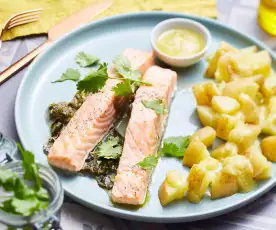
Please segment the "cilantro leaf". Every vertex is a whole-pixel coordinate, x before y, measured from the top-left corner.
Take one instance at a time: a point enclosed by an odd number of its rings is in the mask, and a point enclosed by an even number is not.
[[[21,215],[25,216],[29,216],[33,214],[38,208],[39,202],[36,197],[30,197],[30,198],[22,200],[23,199],[14,198],[12,199],[11,204],[14,209],[14,212]]]
[[[15,174],[11,171],[7,169],[1,168],[0,169],[0,185],[2,185],[6,191],[12,191],[15,183],[16,174]]]
[[[42,187],[36,192],[36,194],[37,198],[42,201],[48,201],[49,199],[49,194],[47,190]]]
[[[184,155],[184,153],[190,142],[190,136],[180,136],[178,137],[170,137],[165,139],[164,142],[162,150],[161,150],[164,155],[176,157],[183,157]]]
[[[94,64],[98,62],[99,60],[99,58],[97,56],[84,53],[85,52],[80,52],[76,55],[75,59],[76,63],[80,65],[82,67],[86,67]]]
[[[135,70],[131,68],[131,65],[127,57],[126,56],[118,55],[120,56],[116,56],[113,60],[114,67],[117,73],[123,77],[124,78],[126,78],[134,80],[138,80],[141,78],[141,74],[139,70]]]
[[[152,170],[157,165],[159,157],[151,156],[147,156],[149,157],[145,157],[141,162],[137,163],[137,166],[140,166],[142,168]]]
[[[54,83],[63,82],[69,80],[74,81],[78,81],[80,78],[80,74],[79,70],[71,69],[73,68],[69,68],[62,74],[61,78],[51,83]]]
[[[113,138],[108,140],[104,142],[99,146],[98,157],[102,157],[108,159],[117,159],[121,156],[122,152],[122,144],[121,146],[119,137],[115,137]]]
[[[18,143],[17,144],[19,150],[20,150],[23,160],[23,161],[22,165],[25,170],[24,177],[25,181],[26,180],[34,181],[36,189],[38,190],[42,187],[41,182],[38,172],[38,166],[35,162],[33,153],[29,151],[25,151],[22,146]]]
[[[34,197],[35,195],[35,194],[34,190],[28,187],[27,185],[23,184],[23,183],[18,177],[16,180],[14,191],[14,196],[20,199],[26,199],[24,198]]]
[[[166,110],[163,103],[161,99],[157,99],[155,100],[150,101],[144,100],[142,100],[142,104],[147,108],[154,110],[157,114],[163,114],[167,111]]]
[[[115,92],[115,94],[118,96],[127,96],[133,93],[133,90],[129,80],[125,80],[125,81],[119,83],[111,89]]]
[[[107,63],[104,63],[100,65],[97,71],[90,72],[84,79],[79,81],[77,84],[77,88],[79,91],[83,91],[89,93],[89,92],[96,93],[100,91],[104,86],[107,79],[108,79],[107,68]]]

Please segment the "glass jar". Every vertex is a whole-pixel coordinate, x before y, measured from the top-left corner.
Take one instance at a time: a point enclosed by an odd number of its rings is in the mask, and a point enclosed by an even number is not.
[[[261,0],[260,2],[258,16],[258,21],[263,30],[272,35],[276,36],[276,0]]]
[[[55,215],[60,209],[62,205],[64,196],[62,185],[56,173],[50,168],[40,164],[38,164],[39,168],[39,173],[42,183],[43,187],[49,192],[50,198],[50,202],[48,208],[35,213],[32,216],[26,217],[18,215],[14,215],[0,210],[0,222],[9,226],[17,228],[30,227],[36,230],[40,229],[46,225],[48,225],[48,229],[55,230],[61,230],[58,219]],[[0,133],[0,166],[10,170],[16,173],[21,179],[23,181],[24,170],[22,166],[22,161],[15,161],[15,155],[17,152],[17,147],[15,142],[5,137]]]

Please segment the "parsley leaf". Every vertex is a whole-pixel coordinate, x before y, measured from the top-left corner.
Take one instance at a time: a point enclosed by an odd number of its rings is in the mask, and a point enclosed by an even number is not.
[[[125,80],[125,81],[119,83],[111,89],[114,91],[117,96],[127,96],[133,93],[133,89],[129,80]]]
[[[24,179],[28,180],[33,181],[35,182],[35,186],[38,191],[41,187],[41,181],[38,172],[38,166],[35,162],[33,153],[29,151],[25,151],[21,145],[22,144],[17,143],[18,148],[21,153],[23,160],[23,161],[22,165],[25,170],[24,177]]]
[[[99,58],[97,56],[84,53],[85,52],[80,52],[76,55],[75,59],[76,63],[80,65],[82,67],[86,67],[94,64],[98,62],[99,60]]]
[[[163,147],[161,150],[161,151],[164,155],[176,157],[183,157],[184,155],[184,153],[190,142],[190,136],[181,136],[177,137],[170,137],[165,139],[164,142]]]
[[[99,146],[99,150],[97,153],[98,157],[102,157],[106,159],[117,159],[121,156],[122,152],[122,145],[121,145],[119,137],[114,137],[104,142]]]
[[[158,114],[163,114],[167,111],[166,110],[163,103],[161,99],[158,99],[150,101],[144,100],[142,100],[142,104],[147,108],[149,108],[153,110]]]
[[[12,171],[2,168],[0,168],[0,185],[2,185],[6,191],[12,191],[15,183],[16,173],[15,175]]]
[[[104,87],[105,83],[108,78],[107,67],[107,63],[104,63],[100,65],[97,71],[91,71],[84,79],[79,81],[77,84],[77,89],[80,91],[96,93],[98,92]]]
[[[80,79],[80,74],[79,70],[71,69],[73,68],[69,68],[62,74],[61,78],[51,83],[63,82],[68,80],[77,81]]]
[[[151,156],[147,156],[149,157],[145,157],[141,162],[137,163],[137,166],[140,166],[142,168],[152,170],[157,165],[159,157]]]

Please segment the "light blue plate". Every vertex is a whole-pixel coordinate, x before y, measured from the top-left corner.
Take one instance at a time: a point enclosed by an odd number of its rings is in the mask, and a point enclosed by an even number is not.
[[[17,95],[15,111],[16,124],[19,136],[25,148],[35,152],[37,161],[43,164],[47,164],[47,159],[42,150],[43,144],[49,135],[49,129],[45,117],[47,108],[51,102],[70,101],[76,91],[75,82],[66,82],[58,84],[51,84],[51,82],[59,78],[68,67],[80,69],[83,75],[90,70],[79,68],[74,59],[76,54],[81,51],[97,55],[103,60],[111,63],[112,58],[121,53],[124,49],[129,47],[144,50],[151,50],[150,33],[154,26],[161,21],[169,18],[178,17],[193,19],[205,25],[210,31],[213,38],[209,53],[214,52],[221,41],[225,41],[237,47],[256,45],[262,49],[268,49],[273,57],[273,64],[275,69],[275,55],[263,44],[214,20],[184,15],[183,14],[158,12],[130,14],[109,18],[91,23],[78,29],[55,42],[48,50],[38,57],[29,68],[22,81]],[[244,194],[239,194],[226,198],[213,201],[207,196],[200,204],[192,204],[185,200],[177,202],[163,208],[160,204],[158,198],[158,189],[168,170],[177,168],[187,173],[187,169],[183,167],[179,161],[175,159],[162,158],[159,163],[154,173],[150,189],[150,200],[144,207],[137,210],[132,210],[116,207],[111,203],[108,195],[103,189],[99,188],[96,182],[92,179],[80,176],[60,176],[64,188],[67,194],[76,201],[96,210],[112,215],[139,221],[160,222],[183,222],[207,218],[225,213],[240,207],[262,195],[276,184],[276,165],[273,165],[273,178],[260,184],[254,191]],[[192,134],[200,125],[195,110],[195,101],[191,92],[191,85],[196,82],[205,81],[203,76],[206,68],[206,61],[202,60],[200,63],[189,68],[177,70],[179,75],[178,80],[178,91],[172,105],[165,137]]]

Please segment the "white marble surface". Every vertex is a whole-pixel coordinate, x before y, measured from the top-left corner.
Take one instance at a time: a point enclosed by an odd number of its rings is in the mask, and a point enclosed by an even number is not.
[[[276,230],[276,187],[258,200],[243,208],[228,214],[207,220],[190,223],[176,224],[154,224],[129,221],[104,215],[88,209],[73,202],[67,199],[62,208],[60,216],[62,225],[65,230],[150,230],[154,229],[161,230],[200,230],[204,229],[209,230]],[[276,37],[272,37],[268,35],[260,29],[256,21],[257,15],[258,0],[218,0],[218,5],[219,15],[218,20],[231,26],[241,31],[261,40],[276,51]],[[15,97],[19,83],[26,70],[26,68],[0,87],[0,131],[12,138],[18,140],[14,120],[14,105]],[[0,71],[2,70],[44,41],[45,37],[42,36],[20,39],[3,43],[2,49],[0,51]],[[0,225],[0,230],[7,228]]]

